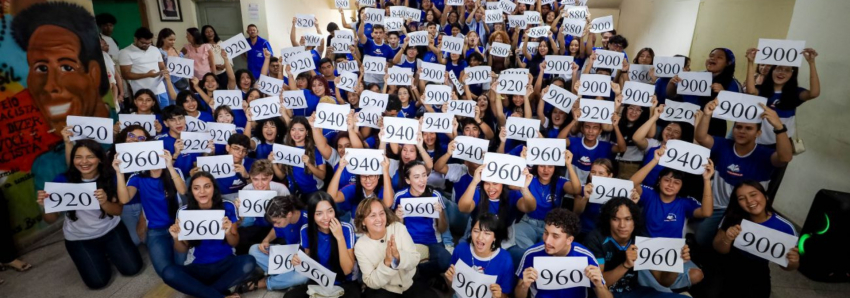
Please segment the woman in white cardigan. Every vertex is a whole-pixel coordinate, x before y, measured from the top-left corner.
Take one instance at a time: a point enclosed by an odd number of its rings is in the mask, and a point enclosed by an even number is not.
[[[421,257],[406,228],[392,212],[379,199],[371,198],[362,201],[357,208],[354,222],[357,232],[365,235],[358,239],[355,245],[355,253],[362,276],[363,282],[367,287],[363,297],[415,297],[432,298],[436,293],[426,284],[420,281],[414,281],[414,276]]]

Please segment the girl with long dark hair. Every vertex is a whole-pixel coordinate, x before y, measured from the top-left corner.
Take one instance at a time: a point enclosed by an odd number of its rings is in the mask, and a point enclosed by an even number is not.
[[[628,179],[638,170],[643,159],[643,152],[638,148],[633,140],[634,133],[649,119],[649,115],[653,108],[647,108],[636,105],[622,104],[622,115],[618,124],[620,130],[626,143],[626,151],[617,155],[618,168],[619,170],[618,178],[623,179]],[[654,129],[646,132],[646,137],[653,137],[655,133]],[[653,94],[652,103],[658,103]]]
[[[458,201],[458,211],[465,213],[469,213],[473,219],[487,213],[493,214],[499,221],[504,222],[506,227],[513,223],[518,214],[516,211],[527,213],[533,212],[536,208],[537,202],[528,188],[533,179],[533,175],[529,173],[528,169],[523,170],[523,175],[526,179],[525,186],[518,190],[512,190],[506,187],[504,184],[492,182],[485,182],[481,183],[481,173],[485,167],[478,167],[474,173],[473,179],[462,196]],[[465,235],[469,235],[470,230],[474,225],[470,225],[467,229]],[[498,241],[497,246],[502,244]]]
[[[632,135],[631,139],[635,147],[640,151],[644,152],[641,167],[645,166],[653,160],[655,155],[655,151],[671,140],[681,140],[687,142],[693,142],[694,136],[694,126],[686,122],[667,122],[660,131],[660,138],[656,138],[650,137],[650,133],[656,130],[655,126],[664,110],[664,104],[659,106],[650,108],[652,112],[649,117]],[[663,167],[659,166],[655,166],[646,176],[641,183],[647,185],[654,185]],[[702,112],[697,112],[696,119],[702,118]]]
[[[342,173],[348,164],[347,155],[340,159],[338,166],[329,184],[327,191],[333,198],[337,206],[341,213],[340,217],[343,221],[350,222],[354,214],[359,203],[365,199],[372,198],[377,198],[383,202],[385,199],[394,197],[394,192],[390,181],[390,163],[388,158],[384,157],[381,163],[382,171],[382,175],[355,175],[356,182],[341,188],[339,186]]]
[[[497,276],[496,282],[487,286],[490,290],[493,298],[505,298],[512,294],[515,280],[513,260],[506,250],[501,248],[501,242],[507,238],[507,233],[505,225],[506,220],[488,212],[484,212],[475,217],[471,225],[471,232],[466,242],[459,243],[452,255],[451,266],[444,274],[447,284],[452,284],[455,271],[454,265],[460,261],[482,274]]]
[[[289,127],[289,131],[284,140],[284,145],[305,149],[305,153],[302,157],[302,161],[306,167],[295,167],[287,165],[278,164],[274,166],[275,175],[280,179],[287,179],[289,188],[294,193],[299,194],[304,198],[321,189],[324,183],[323,180],[326,174],[326,170],[323,157],[316,147],[312,130],[307,118],[298,116],[292,119]]]

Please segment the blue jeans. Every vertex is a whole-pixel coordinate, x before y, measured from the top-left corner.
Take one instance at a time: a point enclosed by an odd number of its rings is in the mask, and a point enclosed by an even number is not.
[[[119,224],[108,233],[98,238],[86,240],[65,241],[66,250],[74,263],[77,270],[87,287],[91,289],[98,289],[108,286],[112,276],[112,265],[114,265],[121,274],[127,276],[134,275],[142,269],[143,265],[142,259],[137,248],[132,243],[126,229],[123,224]]]
[[[281,290],[307,283],[310,279],[294,271],[281,274],[269,276],[266,281],[268,291],[269,290]],[[253,256],[257,264],[264,272],[268,273],[269,255],[262,252],[259,248],[259,244],[255,244],[250,247],[249,252],[250,256]]]
[[[451,266],[451,254],[446,249],[442,243],[427,244],[429,251],[429,260],[423,263],[420,263],[417,268],[421,273],[423,278],[428,278],[440,276]]]
[[[644,297],[657,298],[687,298],[688,296],[683,295],[675,293],[666,293],[655,291],[654,289],[640,286],[636,286],[632,291],[626,292],[612,292],[614,298],[640,298]]]
[[[187,254],[176,252],[173,245],[173,239],[167,228],[161,228],[157,229],[148,229],[146,239],[146,244],[148,248],[151,262],[152,263],[157,274],[161,277],[163,276],[163,270],[170,265],[178,265],[182,266],[186,260]]]
[[[514,230],[515,234],[516,246],[524,250],[542,240],[542,235],[545,228],[545,224],[543,220],[533,219],[526,214],[519,223],[514,224]]]
[[[139,202],[135,204],[127,204],[123,206],[123,210],[121,216],[121,221],[126,227],[129,233],[129,235],[134,245],[138,246],[140,242],[141,242],[137,233],[136,228],[140,218],[142,211],[142,206]]]
[[[698,223],[698,225],[695,236],[698,244],[702,247],[711,247],[714,238],[717,232],[720,223],[726,210],[725,208],[721,209],[715,208],[711,216],[707,218],[702,219],[702,221]]]
[[[230,287],[240,284],[249,278],[255,268],[255,261],[253,257],[246,255],[239,256],[230,256],[218,262],[209,264],[191,264],[186,266],[176,265],[170,265],[165,268],[161,276],[164,282],[171,287],[180,292],[195,297],[203,298],[214,297],[224,297]]]

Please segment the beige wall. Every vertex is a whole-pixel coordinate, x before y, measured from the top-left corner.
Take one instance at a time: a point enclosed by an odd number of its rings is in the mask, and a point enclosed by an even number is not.
[[[198,27],[197,22],[197,15],[194,1],[190,0],[179,0],[180,6],[182,10],[182,22],[164,22],[160,21],[157,3],[157,0],[145,0],[145,4],[147,9],[147,13],[149,24],[149,29],[153,32],[155,37],[162,28],[170,28],[175,32],[176,38],[175,48],[181,49],[187,42],[185,36],[186,29],[193,27]]]
[[[819,53],[817,65],[822,91],[819,98],[804,104],[797,109],[797,135],[805,141],[807,152],[794,157],[788,168],[774,205],[781,212],[789,217],[793,222],[803,225],[813,199],[818,190],[827,189],[850,192],[850,184],[848,178],[850,174],[850,136],[847,129],[850,125],[850,84],[846,83],[850,75],[850,62],[846,58],[846,50],[850,45],[846,30],[850,27],[850,1],[842,0],[801,0],[796,3],[786,39],[806,40],[806,46],[816,49]],[[809,88],[809,69],[804,61],[799,74],[799,83],[801,87]]]
[[[713,48],[722,47],[729,48],[735,53],[737,61],[736,76],[742,83],[746,71],[744,62],[746,49],[757,46],[758,38],[765,38],[784,39],[787,33],[795,3],[795,0],[702,0],[697,18],[689,57],[693,58],[692,69],[696,71],[705,70],[704,62]]]
[[[332,1],[322,0],[288,0],[284,1],[276,0],[266,0],[266,7],[269,14],[276,16],[268,19],[270,41],[276,53],[282,48],[291,47],[290,35],[290,31],[292,27],[292,19],[297,14],[314,14],[318,20],[320,27],[323,36],[327,37],[326,27],[329,22],[334,22],[341,26],[340,14],[334,6]],[[316,33],[315,29],[311,28],[296,28],[296,36],[299,37],[306,33]],[[348,10],[345,11],[347,17],[351,15],[352,11]]]
[[[627,53],[630,57],[635,57],[640,49],[646,47],[652,48],[657,56],[672,56],[676,54],[688,55],[690,50],[700,4],[700,0],[625,0],[621,3],[620,11],[629,12],[621,14],[618,32],[627,38],[630,44]]]

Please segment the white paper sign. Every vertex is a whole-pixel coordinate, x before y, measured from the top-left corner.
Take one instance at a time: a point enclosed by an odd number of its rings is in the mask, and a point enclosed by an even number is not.
[[[447,36],[443,36],[441,40],[441,50],[450,53],[457,54],[461,54],[463,49],[463,38]]]
[[[618,70],[622,69],[623,65],[624,57],[624,53],[597,49],[596,51],[597,57],[593,65],[594,68],[599,68],[614,69]]]
[[[586,74],[581,76],[580,84],[579,89],[579,93],[584,96],[594,96],[609,97],[611,90],[611,77],[606,75]]]
[[[132,114],[118,114],[119,122],[119,126],[121,130],[125,129],[127,126],[134,125],[139,125],[143,127],[151,136],[155,136],[157,134],[156,131],[154,121],[157,121],[156,116],[152,114],[148,115]],[[189,131],[190,124],[189,123],[189,117],[191,116],[186,116],[187,131]]]
[[[424,113],[423,117],[422,130],[424,132],[445,133],[450,134],[452,131],[452,122],[454,118],[452,114],[444,113]]]
[[[282,91],[282,99],[280,102],[283,108],[292,110],[293,109],[300,109],[308,107],[306,100],[305,93],[304,95],[304,90],[295,90],[291,91]]]
[[[692,143],[679,140],[668,140],[666,144],[667,148],[660,160],[658,164],[661,166],[697,175],[701,175],[705,170],[704,165],[707,164],[710,157],[710,149]]]
[[[492,298],[492,293],[490,289],[490,284],[496,284],[498,276],[496,275],[486,275],[477,271],[466,264],[462,260],[458,260],[454,267],[454,274],[451,286],[459,298]]]
[[[456,76],[454,72],[453,71],[449,71],[448,73],[450,80],[453,84],[455,88],[460,95],[463,95],[464,91],[463,85]]]
[[[430,44],[427,31],[415,31],[417,32],[412,32],[408,34],[407,39],[409,39],[410,40],[408,45],[411,46],[426,46]]]
[[[269,246],[269,255],[268,274],[271,275],[283,274],[291,271],[295,268],[291,262],[292,258],[296,255],[299,250],[299,244],[291,244],[287,245],[273,245]]]
[[[388,78],[387,85],[406,86],[410,86],[413,81],[413,74],[411,69],[409,68],[395,66],[388,69]]]
[[[550,31],[551,26],[537,26],[539,27],[534,27],[527,30],[527,35],[531,38],[537,38],[546,37]]]
[[[539,42],[528,42],[527,52],[533,54],[538,53],[537,49],[539,46]],[[524,42],[521,42],[519,48],[517,49],[522,49]]]
[[[359,112],[354,113],[357,121],[356,126],[360,127],[364,126],[379,129],[379,119],[381,119],[385,109],[378,107],[369,107],[361,109]]]
[[[359,5],[362,7],[375,7],[376,5],[376,0],[359,0]]]
[[[517,29],[526,29],[528,25],[526,17],[523,15],[508,15],[508,24],[510,28]]]
[[[84,139],[91,139],[103,144],[112,144],[114,140],[113,135],[113,122],[111,118],[89,117],[76,116],[68,115],[66,119],[67,126],[71,127],[72,136],[69,139],[73,141]]]
[[[303,37],[305,42],[305,46],[312,47],[316,47],[320,46],[323,40],[323,36],[313,33],[307,33],[302,36]]]
[[[591,21],[591,25],[590,32],[593,33],[601,33],[610,31],[614,30],[613,16],[608,15],[604,17],[596,18]]]
[[[663,78],[671,78],[683,71],[685,66],[685,57],[673,57],[657,56],[653,59],[654,63],[654,69],[656,77]]]
[[[290,71],[294,77],[303,72],[314,70],[316,67],[313,60],[310,52],[305,51],[297,54],[290,57],[288,64],[290,67]]]
[[[492,81],[490,74],[492,70],[490,66],[477,66],[475,67],[469,67],[464,70],[465,76],[465,81],[464,83],[468,85],[485,83],[488,84]]]
[[[644,107],[650,107],[652,104],[652,97],[655,93],[655,86],[653,85],[638,82],[634,81],[626,81],[624,85],[622,93],[623,95],[623,104],[636,105]]]
[[[350,8],[350,4],[349,0],[334,0],[335,6],[337,8],[348,9]],[[269,266],[270,268],[272,267],[270,266]]]
[[[287,64],[290,62],[290,58],[291,58],[300,53],[305,52],[305,46],[293,46],[295,47],[284,48],[280,50],[281,55],[282,59],[282,64]]]
[[[221,49],[225,51],[229,59],[231,59],[247,52],[251,49],[251,47],[246,38],[241,34],[238,34],[224,41],[220,44]]]
[[[439,85],[431,84],[426,86],[425,91],[425,99],[423,103],[426,104],[439,105],[446,104],[451,98],[451,87],[446,85]]]
[[[360,95],[359,106],[362,108],[374,107],[380,109],[381,111],[385,111],[387,107],[388,101],[388,94],[379,93],[368,90],[363,90]]]
[[[504,21],[503,16],[503,12],[500,10],[493,10],[489,9],[485,11],[485,23],[488,24],[497,23],[501,23]]]
[[[634,183],[630,180],[603,177],[601,176],[592,176],[593,189],[589,201],[591,203],[602,204],[615,197],[620,197],[631,198],[631,194],[634,188]]]
[[[545,67],[544,74],[552,74],[570,76],[572,75],[572,71],[571,67],[574,60],[572,56],[552,55],[546,55],[545,58]]]
[[[520,117],[508,117],[506,121],[507,139],[511,139],[515,140],[524,141],[530,138],[534,138],[538,137],[537,132],[540,127],[540,120],[536,119],[528,119]]]
[[[526,90],[529,80],[527,75],[503,74],[498,77],[498,82],[496,86],[496,92],[500,94],[522,95],[526,95]]]
[[[451,100],[448,104],[447,113],[451,115],[473,118],[475,115],[475,111],[477,104],[477,102],[470,100]]]
[[[210,173],[216,178],[225,178],[234,176],[236,173],[232,155],[218,155],[216,156],[199,156],[197,159],[197,167],[202,171]]]
[[[213,142],[212,138],[210,134],[206,132],[188,132],[184,131],[180,133],[180,138],[183,142],[184,147],[181,153],[209,153],[213,150],[208,146]]]
[[[486,10],[499,10],[499,2],[484,2]],[[502,13],[501,11],[500,9],[500,13]]]
[[[384,26],[387,32],[401,32],[404,25],[404,21],[403,18],[399,17],[386,17],[388,18],[384,18],[383,23],[384,21]]]
[[[404,212],[404,217],[422,217],[439,219],[440,213],[436,211],[436,204],[440,204],[438,197],[422,197],[420,198],[405,198],[400,200],[400,207]]]
[[[277,196],[277,191],[269,190],[239,190],[238,194],[238,198],[240,202],[240,206],[238,206],[238,215],[241,217],[264,217],[269,203],[271,199]]]
[[[311,14],[296,14],[295,16],[296,20],[295,25],[296,28],[310,28],[315,27],[316,23],[315,22],[315,15]]]
[[[631,64],[629,67],[629,80],[631,81],[650,84],[652,83],[652,79],[649,74],[652,65]]]
[[[295,271],[302,275],[307,277],[314,281],[319,285],[327,289],[333,288],[336,277],[336,274],[308,256],[307,254],[300,250],[296,252],[301,261],[300,265],[295,267]]]
[[[257,121],[281,116],[281,112],[280,101],[278,97],[265,97],[267,98],[255,99],[249,103],[252,117],[252,120]]]
[[[514,68],[510,69],[506,69],[501,72],[501,75],[516,74],[520,74],[526,76],[527,76],[530,70],[526,68]]]
[[[387,143],[412,144],[417,144],[417,135],[419,132],[419,124],[417,120],[413,119],[394,117],[387,117],[383,119],[383,126],[384,138]]]
[[[577,287],[590,287],[590,279],[584,273],[587,266],[588,262],[586,257],[535,257],[533,266],[538,272],[538,278],[536,281],[536,288],[539,290],[556,290]]]
[[[580,19],[563,19],[562,28],[564,28],[564,34],[577,37],[581,37],[583,35],[586,24],[584,17]]]
[[[385,74],[385,70],[387,62],[385,58],[366,55],[363,61],[363,68],[366,74],[377,74],[381,75]]]
[[[209,133],[213,138],[214,144],[226,145],[228,140],[236,131],[236,125],[228,123],[222,123],[210,122],[206,124]]]
[[[696,113],[699,111],[699,106],[694,104],[688,103],[679,102],[667,99],[665,103],[665,106],[660,119],[667,121],[682,122],[686,122],[694,125]]]
[[[168,57],[166,66],[171,76],[182,78],[186,78],[190,79],[194,77],[194,60],[178,57]]]
[[[341,72],[339,77],[341,82],[335,86],[338,88],[350,92],[354,92],[357,83],[359,78],[357,74],[350,72]],[[302,94],[304,92],[299,90]]]
[[[565,166],[565,161],[566,139],[538,138],[531,138],[527,140],[527,145],[526,160],[529,165],[542,165]]]
[[[273,163],[287,165],[302,168],[304,168],[304,163],[301,157],[305,155],[305,149],[279,144],[273,144]],[[259,156],[258,156],[258,158],[264,158]]]
[[[767,98],[741,93],[726,91],[720,91],[717,97],[718,103],[711,117],[737,122],[750,123],[761,123],[762,120],[760,116],[764,113],[764,109],[759,104],[767,104]]]
[[[396,6],[389,6],[390,10],[390,17],[394,17],[403,18],[405,17],[405,12],[407,8],[406,6],[402,6],[398,5]]]
[[[741,223],[741,231],[735,240],[733,246],[754,255],[775,263],[786,268],[788,263],[786,254],[796,246],[798,242],[798,237],[754,223],[745,219]]]
[[[615,105],[613,101],[586,99],[579,100],[581,114],[578,121],[585,122],[591,122],[605,124],[612,124],[612,117],[615,112],[614,107]]]
[[[180,210],[177,215],[179,222],[180,231],[178,237],[178,241],[197,240],[223,240],[226,232],[223,226],[223,221],[225,214],[225,210]]]
[[[677,75],[683,80],[677,84],[677,94],[682,95],[710,96],[712,91],[711,87],[713,78],[711,72],[681,72]]]
[[[515,9],[517,5],[509,0],[501,0],[498,5],[501,10],[505,13],[509,15],[511,15]],[[522,16],[520,16],[524,19],[526,17]]]
[[[132,173],[146,170],[157,169],[162,169],[166,168],[165,159],[160,155],[164,154],[163,141],[145,141],[147,142],[125,143],[115,144],[118,157],[120,161],[120,173]]]
[[[802,52],[805,47],[806,41],[792,40],[759,39],[758,49],[754,63],[759,64],[776,65],[785,66],[800,67],[804,58]]]
[[[340,131],[347,131],[347,118],[350,111],[350,105],[341,105],[326,103],[319,103],[316,110],[316,120],[315,125],[316,127]]]
[[[351,53],[350,48],[350,46],[354,44],[349,40],[338,37],[334,37],[332,38],[331,39],[331,45],[334,54],[347,54]],[[336,66],[339,68],[339,65]]]
[[[420,20],[422,17],[422,11],[418,9],[415,8],[407,7],[404,14],[404,18],[407,19],[411,20],[416,21]]]
[[[565,16],[565,20],[579,20],[586,24],[586,19],[589,13],[588,7],[584,6],[574,6],[573,7],[571,3],[569,6],[566,6],[561,10],[566,12]]]
[[[100,209],[100,203],[94,194],[97,189],[96,182],[82,183],[67,183],[45,182],[44,189],[48,196],[44,201],[45,214],[50,213],[61,212],[73,210],[96,210]]]
[[[228,106],[233,110],[242,110],[242,100],[243,102],[242,93],[240,90],[214,90],[213,93],[214,108],[216,108],[223,105]]]
[[[351,60],[353,61],[349,61],[342,63],[337,63],[336,67],[340,74],[344,72],[349,72],[353,73],[355,72],[359,72],[359,64],[355,61]]]
[[[537,11],[527,10],[523,13],[526,18],[527,25],[528,24],[532,24],[536,25],[542,23],[542,18],[540,12]],[[535,37],[530,35],[529,35],[529,37]]]
[[[360,149],[348,148],[344,157],[348,164],[345,169],[350,173],[357,175],[382,175],[383,171],[382,161],[384,160],[384,152],[376,149]]]
[[[363,21],[368,24],[381,24],[383,23],[384,15],[385,11],[383,9],[371,8],[366,8],[365,11],[365,17]]]
[[[512,186],[521,187],[525,186],[526,178],[522,171],[527,168],[527,163],[523,158],[507,154],[489,153],[485,153],[483,164],[485,167],[481,175],[483,181],[498,183]]]
[[[456,148],[452,153],[452,158],[456,158],[472,162],[479,164],[483,164],[485,152],[487,153],[489,145],[489,140],[465,136],[457,136],[455,139]]]
[[[491,55],[497,57],[506,57],[510,54],[511,46],[508,44],[501,43],[497,42],[493,42],[491,45],[490,52]]]
[[[353,44],[355,40],[354,31],[346,29],[342,29],[338,30],[334,30],[334,37],[349,41],[350,44]]]
[[[681,252],[685,244],[685,239],[679,238],[650,238],[637,236],[635,243],[638,249],[638,257],[634,264],[634,271],[647,270],[653,270],[679,273],[683,273],[683,266],[684,262],[681,255]]]
[[[190,132],[207,132],[207,126],[206,122],[194,117],[190,116],[186,116],[185,119],[186,123],[186,127],[185,131]]]
[[[567,90],[553,84],[548,87],[548,91],[543,95],[543,100],[568,114],[571,113],[573,106],[575,102],[578,98],[578,96],[572,93]]]
[[[423,62],[420,66],[422,69],[419,74],[419,79],[428,82],[433,82],[439,84],[443,84],[446,80],[446,66],[442,64]]]

